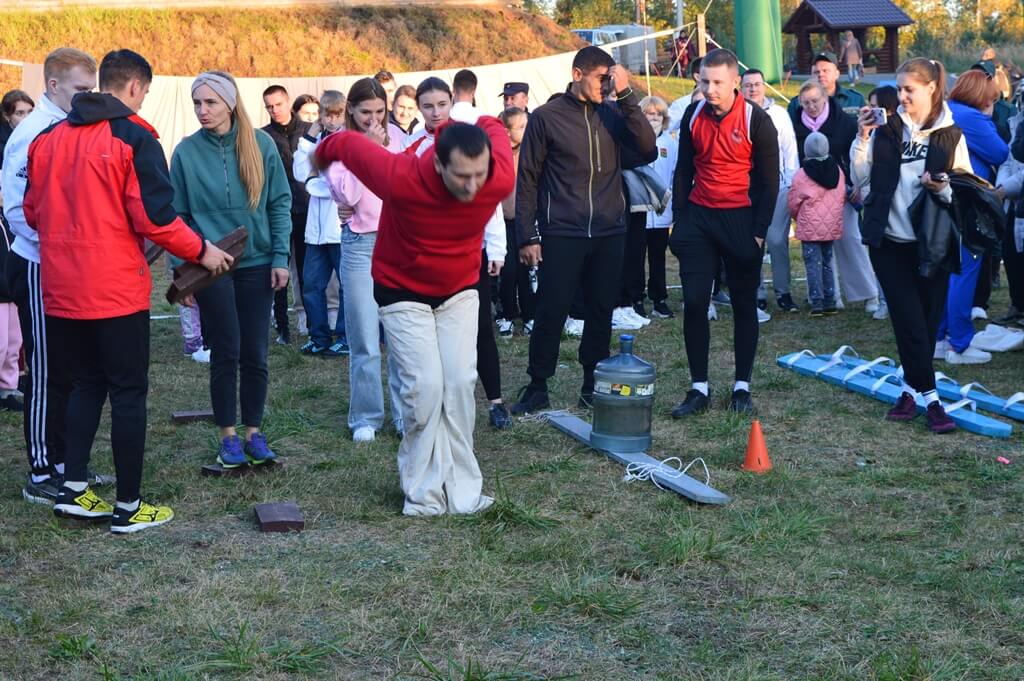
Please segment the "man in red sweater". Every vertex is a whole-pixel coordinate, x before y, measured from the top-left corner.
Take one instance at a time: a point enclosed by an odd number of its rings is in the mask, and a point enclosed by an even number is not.
[[[179,257],[199,263],[216,274],[228,270],[233,258],[197,235],[177,215],[171,204],[173,196],[165,158],[152,127],[137,115],[152,81],[152,71],[146,59],[128,49],[108,53],[99,67],[100,93],[84,92],[73,97],[69,118],[41,133],[29,147],[28,186],[24,202],[25,221],[39,233],[42,291],[51,354],[69,365],[72,386],[66,413],[66,475],[53,509],[56,515],[92,520],[110,519],[112,533],[131,533],[165,523],[174,517],[170,507],[149,505],[139,498],[146,430],[146,400],[148,389],[151,279],[142,245],[147,238]],[[111,442],[117,478],[116,508],[97,496],[87,485],[87,465],[103,406],[109,394],[111,405]]]
[[[742,414],[754,411],[749,385],[758,339],[756,296],[760,278],[764,239],[772,219],[779,189],[779,155],[776,130],[769,115],[761,107],[746,101],[738,91],[740,81],[736,56],[725,48],[710,51],[701,63],[698,85],[704,100],[692,103],[683,114],[679,135],[679,154],[674,178],[673,199],[674,227],[670,240],[671,251],[679,260],[684,299],[684,340],[693,385],[683,401],[672,410],[672,417],[680,418],[706,411],[710,405],[708,366],[710,334],[707,312],[715,276],[724,260],[734,316],[735,381],[729,408]]]
[[[494,500],[481,494],[483,480],[473,452],[473,431],[475,423],[476,341],[479,298],[477,292],[484,227],[499,204],[515,187],[511,147],[501,121],[478,114],[468,102],[454,105],[450,123],[438,129],[435,145],[422,155],[393,154],[361,133],[350,131],[329,136],[317,147],[316,160],[322,168],[337,160],[351,170],[383,203],[372,263],[375,296],[392,358],[398,365],[404,433],[397,457],[406,515],[439,515],[445,513],[473,513],[487,508]]]

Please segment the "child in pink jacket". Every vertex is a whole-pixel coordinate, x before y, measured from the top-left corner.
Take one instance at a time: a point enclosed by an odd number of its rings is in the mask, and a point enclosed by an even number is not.
[[[788,195],[787,204],[790,215],[797,221],[796,236],[802,242],[802,252],[807,274],[808,293],[811,303],[811,317],[836,314],[834,279],[832,268],[833,242],[841,238],[843,233],[843,212],[846,195],[844,174],[835,159],[830,156],[829,141],[823,134],[815,132],[807,137],[804,144],[805,160],[803,166],[795,175]]]

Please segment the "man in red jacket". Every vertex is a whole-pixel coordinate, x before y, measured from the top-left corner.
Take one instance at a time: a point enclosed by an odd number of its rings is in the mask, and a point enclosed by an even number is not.
[[[469,103],[459,103],[452,108],[452,122],[439,128],[435,145],[421,156],[392,153],[354,130],[329,136],[317,147],[316,158],[321,167],[341,160],[383,203],[372,267],[375,294],[392,358],[398,365],[404,436],[397,455],[406,515],[439,515],[445,513],[473,513],[487,508],[494,500],[481,494],[483,480],[473,452],[473,431],[475,423],[476,341],[479,298],[476,289],[485,224],[515,185],[511,149],[503,124],[494,117],[479,116]]]
[[[172,509],[141,502],[140,488],[146,427],[146,399],[148,390],[150,277],[142,245],[147,238],[176,256],[199,263],[216,274],[228,270],[233,258],[194,233],[175,213],[165,157],[152,127],[137,115],[152,80],[152,70],[144,58],[128,49],[108,53],[99,67],[100,92],[75,95],[68,118],[40,134],[29,148],[28,183],[24,206],[27,223],[39,232],[42,286],[50,351],[68,363],[72,382],[66,418],[67,444],[65,478],[53,508],[56,515],[95,520],[111,519],[111,532],[130,533],[165,523],[173,517]],[[87,485],[86,470],[104,402],[109,394],[112,414],[111,441],[117,477],[117,508],[101,499]]]

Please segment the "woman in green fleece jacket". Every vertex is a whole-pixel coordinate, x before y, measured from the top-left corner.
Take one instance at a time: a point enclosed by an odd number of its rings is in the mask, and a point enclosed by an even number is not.
[[[267,392],[268,317],[275,291],[286,287],[288,280],[289,241],[291,232],[291,191],[276,145],[266,133],[254,129],[242,105],[234,79],[227,73],[211,71],[200,74],[192,84],[192,98],[201,129],[181,142],[172,155],[171,174],[175,192],[174,207],[182,218],[205,239],[215,242],[241,225],[249,230],[248,242],[236,269],[196,295],[205,336],[211,350],[210,379],[212,405],[221,440],[217,460],[225,467],[264,463],[275,458],[260,430]],[[244,446],[236,432],[236,404],[240,402],[245,441]]]

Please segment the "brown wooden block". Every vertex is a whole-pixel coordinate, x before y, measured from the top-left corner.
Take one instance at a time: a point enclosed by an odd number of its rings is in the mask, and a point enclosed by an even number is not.
[[[205,409],[201,410],[196,410],[174,411],[171,416],[172,422],[179,425],[197,422],[205,422],[203,421],[213,422],[214,416],[212,409]]]
[[[254,510],[260,532],[283,532],[294,531],[298,532],[304,530],[304,516],[297,504],[293,502],[277,502],[273,503],[256,504]]]
[[[201,475],[204,477],[243,477],[252,474],[267,472],[278,469],[284,464],[280,458],[266,463],[258,465],[245,465],[233,468],[226,468],[218,462],[201,466]]]
[[[173,304],[179,303],[186,297],[204,289],[212,283],[219,275],[214,275],[204,267],[196,263],[186,262],[174,269],[172,283],[166,292],[166,299]],[[248,230],[244,227],[239,227],[214,244],[219,248],[225,251],[235,259],[231,269],[235,267],[244,252],[248,237]]]

